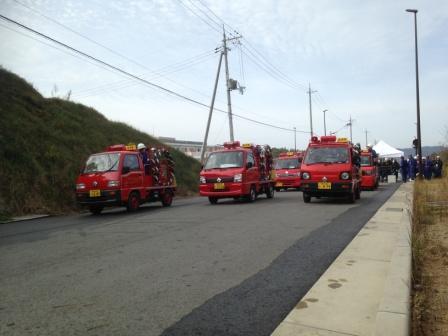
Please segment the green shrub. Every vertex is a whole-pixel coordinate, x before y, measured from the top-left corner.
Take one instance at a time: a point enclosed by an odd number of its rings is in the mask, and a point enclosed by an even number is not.
[[[93,109],[80,104],[56,98],[45,99],[28,83],[14,74],[0,68],[0,199],[0,213],[11,213],[16,214],[46,212],[54,213],[63,212],[76,208],[74,197],[74,184],[80,168],[90,154],[104,150],[107,145],[134,142],[141,142],[153,146],[162,145],[156,139],[123,123],[110,121]],[[176,174],[179,190],[184,193],[192,193],[197,191],[197,181],[200,165],[197,161],[171,148],[176,164]]]

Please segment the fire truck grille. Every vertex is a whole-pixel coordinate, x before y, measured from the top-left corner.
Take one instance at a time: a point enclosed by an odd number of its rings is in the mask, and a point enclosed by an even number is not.
[[[233,177],[222,177],[224,178],[219,178],[221,180],[219,181],[218,182],[218,178],[208,178],[206,180],[207,183],[226,182],[233,182]]]

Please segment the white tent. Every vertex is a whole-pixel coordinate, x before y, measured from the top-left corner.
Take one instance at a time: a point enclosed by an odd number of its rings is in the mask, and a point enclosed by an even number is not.
[[[380,140],[377,144],[373,146],[373,148],[379,156],[379,157],[386,158],[398,158],[404,155],[404,152],[393,147],[384,142],[384,141]]]

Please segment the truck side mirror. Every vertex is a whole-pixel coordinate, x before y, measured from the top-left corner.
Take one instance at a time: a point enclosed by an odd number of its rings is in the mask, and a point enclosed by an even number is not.
[[[130,167],[126,166],[124,166],[122,170],[122,174],[126,174],[130,172]]]
[[[246,164],[246,168],[249,169],[253,167],[253,163],[251,162],[247,162]]]

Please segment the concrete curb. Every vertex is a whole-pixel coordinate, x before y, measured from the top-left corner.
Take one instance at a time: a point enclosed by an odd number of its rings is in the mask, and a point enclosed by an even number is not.
[[[410,214],[413,184],[407,183],[401,185],[397,191],[387,200],[302,299],[271,335],[277,336],[310,335],[408,335],[410,323],[411,246],[411,227]]]
[[[51,216],[48,214],[41,214],[39,215],[28,215],[16,217],[14,217],[6,221],[2,222],[0,222],[0,224],[6,224],[15,222],[26,221],[36,219],[45,218]]]

